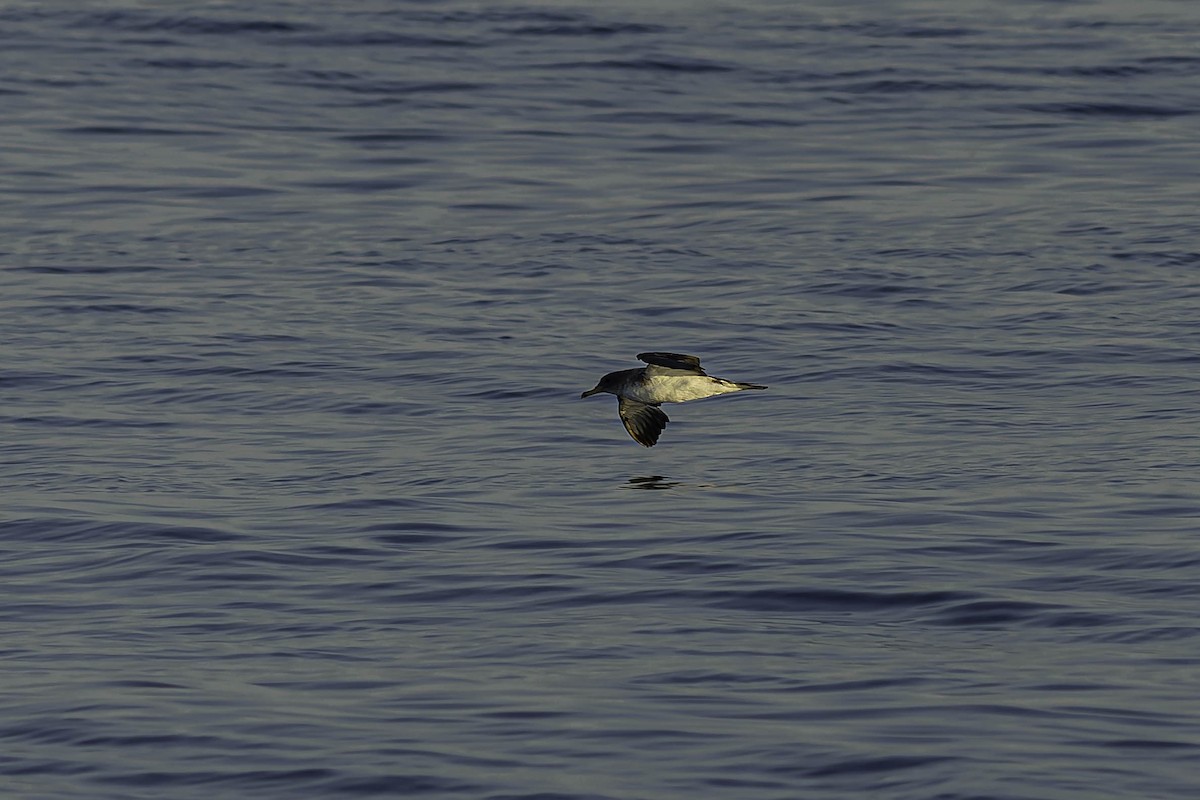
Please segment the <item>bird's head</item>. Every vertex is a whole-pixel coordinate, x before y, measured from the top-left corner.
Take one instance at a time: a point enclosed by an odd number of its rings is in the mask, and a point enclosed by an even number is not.
[[[611,393],[616,394],[618,385],[621,378],[621,372],[613,372],[602,377],[595,387],[581,394],[581,399],[600,393]]]

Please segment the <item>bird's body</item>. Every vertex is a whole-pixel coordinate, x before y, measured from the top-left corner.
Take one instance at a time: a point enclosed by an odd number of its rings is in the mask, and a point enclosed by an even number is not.
[[[612,393],[619,399],[619,414],[625,427],[633,439],[644,446],[651,447],[656,443],[669,418],[659,407],[663,403],[679,403],[749,389],[767,389],[761,385],[735,382],[708,376],[700,366],[700,359],[694,356],[662,352],[640,353],[637,358],[646,363],[648,367],[620,371],[606,374],[593,389],[582,393],[581,398],[600,393]]]

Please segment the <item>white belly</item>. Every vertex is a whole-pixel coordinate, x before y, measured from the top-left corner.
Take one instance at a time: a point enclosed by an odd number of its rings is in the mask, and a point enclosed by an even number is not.
[[[738,387],[733,383],[705,376],[652,376],[647,378],[629,396],[636,401],[646,403],[679,403],[731,392],[739,391]]]

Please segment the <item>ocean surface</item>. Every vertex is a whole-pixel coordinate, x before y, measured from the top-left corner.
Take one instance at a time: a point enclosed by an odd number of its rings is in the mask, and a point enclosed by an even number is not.
[[[1200,4],[1184,0],[491,2],[47,2],[0,7],[0,797],[22,800],[173,800],[403,797],[511,800],[1194,800],[1200,792]],[[699,355],[712,374],[771,388],[665,408],[673,420],[655,449],[638,447],[620,426],[613,397],[579,394],[647,349]]]

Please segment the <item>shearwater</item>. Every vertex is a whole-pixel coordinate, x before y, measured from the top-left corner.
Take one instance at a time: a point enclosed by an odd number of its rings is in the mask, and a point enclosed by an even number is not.
[[[595,387],[581,394],[582,399],[601,392],[617,395],[619,415],[624,426],[634,441],[646,447],[654,446],[669,419],[659,406],[663,403],[680,403],[712,396],[750,389],[767,389],[762,385],[735,382],[706,375],[697,356],[661,352],[648,352],[637,355],[648,367],[613,372],[603,376]]]

